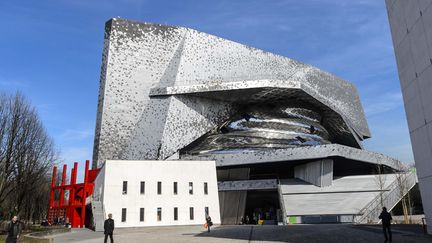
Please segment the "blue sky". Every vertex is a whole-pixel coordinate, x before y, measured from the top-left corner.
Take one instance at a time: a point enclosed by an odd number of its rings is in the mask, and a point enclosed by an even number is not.
[[[373,137],[364,143],[368,150],[377,151],[409,163],[413,163],[413,158],[398,77],[384,0],[310,0],[262,1],[254,0],[242,1],[224,0],[212,1],[198,0],[194,1],[84,0],[1,0],[0,5],[0,90],[8,92],[22,91],[36,107],[49,133],[54,139],[63,160],[68,163],[79,161],[82,169],[84,159],[91,159],[95,124],[103,40],[104,22],[113,17],[118,17],[188,27],[308,63],[352,82],[357,85]]]

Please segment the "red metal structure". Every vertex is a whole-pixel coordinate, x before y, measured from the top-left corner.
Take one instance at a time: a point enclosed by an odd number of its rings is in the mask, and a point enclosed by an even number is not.
[[[82,228],[86,226],[86,207],[91,201],[89,197],[92,195],[94,187],[94,181],[98,175],[99,169],[89,170],[89,160],[86,160],[85,167],[84,182],[77,184],[76,181],[78,168],[78,164],[76,161],[71,171],[70,184],[66,185],[66,177],[67,165],[63,165],[62,177],[60,185],[56,180],[57,167],[55,165],[53,169],[48,213],[48,221],[52,224],[55,218],[61,217],[70,223],[73,228]]]

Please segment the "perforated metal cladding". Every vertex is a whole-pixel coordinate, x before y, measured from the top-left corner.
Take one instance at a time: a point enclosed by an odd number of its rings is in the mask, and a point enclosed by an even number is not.
[[[163,27],[157,28],[150,27],[141,29],[140,24],[113,19],[106,24],[105,47],[107,54],[103,56],[103,64],[102,69],[107,73],[101,77],[100,96],[105,97],[99,100],[98,115],[98,121],[95,142],[94,157],[94,163],[102,164],[106,159],[121,159],[125,149],[131,142],[131,138],[137,125],[145,121],[147,117],[153,117],[148,123],[153,132],[152,134],[144,133],[143,140],[147,147],[144,156],[157,150],[158,146],[157,140],[162,132],[163,127],[158,125],[164,122],[166,113],[170,98],[152,100],[148,99],[148,92],[152,85],[161,81],[162,77],[169,75],[170,71],[166,65],[171,59],[172,54],[179,45],[182,35],[166,35],[178,31],[172,27],[168,33],[160,29],[169,30]],[[157,53],[153,52],[155,48],[159,49]],[[156,65],[163,62],[165,65]]]
[[[255,104],[272,103],[276,105],[283,103],[301,103],[308,104],[321,112],[323,126],[327,128],[331,135],[331,140],[337,143],[354,147],[361,148],[361,142],[362,138],[354,131],[348,127],[346,120],[342,118],[340,114],[330,108],[311,96],[303,90],[299,88],[250,88],[252,89],[228,90],[224,91],[208,92],[186,93],[185,96],[192,96],[203,97],[215,100],[223,100],[231,102],[238,105],[243,105],[247,104],[251,105]],[[237,114],[240,111],[236,110]]]
[[[328,110],[335,110],[344,116],[341,123],[348,124],[340,137],[346,137],[346,141],[350,140],[352,144],[358,144],[352,133],[359,139],[370,135],[355,87],[347,82],[303,63],[226,40],[190,29],[129,21],[121,19],[113,19],[106,24],[106,30],[94,150],[94,166],[102,164],[107,159],[164,159],[191,143],[231,116],[236,111],[232,101],[198,95],[150,96],[151,89],[195,85],[215,86],[237,81],[247,88],[251,85],[246,80],[270,79],[281,80],[286,83],[292,82],[306,84],[307,93],[326,106]],[[267,89],[255,94],[254,99],[281,99],[281,91]],[[279,82],[269,82],[279,87]]]

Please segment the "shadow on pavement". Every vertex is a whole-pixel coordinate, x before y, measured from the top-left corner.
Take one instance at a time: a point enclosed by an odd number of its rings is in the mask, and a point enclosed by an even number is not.
[[[342,242],[346,243],[369,242],[383,242],[383,235],[381,225],[364,225],[334,224],[332,225],[300,225],[278,226],[266,226],[236,225],[215,227],[210,233],[204,232],[195,235],[195,237],[209,238],[218,238],[228,240],[262,241],[310,243],[315,242]],[[393,228],[393,236],[394,242],[432,242],[432,236],[423,234],[420,226],[416,225],[395,225]]]
[[[254,226],[249,226],[243,225],[245,226],[221,226],[213,228],[210,233],[206,232],[205,232],[195,235],[197,237],[205,237],[224,238],[230,239],[247,240],[251,240],[251,234],[253,234],[253,230]],[[272,239],[267,239],[270,240]]]

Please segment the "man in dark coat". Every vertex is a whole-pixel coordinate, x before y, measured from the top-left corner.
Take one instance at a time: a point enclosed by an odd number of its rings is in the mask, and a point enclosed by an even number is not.
[[[18,238],[19,238],[21,231],[21,225],[19,221],[17,216],[13,216],[12,220],[7,224],[7,226],[6,230],[8,234],[6,239],[6,243],[16,243]]]
[[[388,212],[387,211],[386,207],[383,207],[383,209],[379,217],[382,221],[384,235],[385,237],[385,242],[389,241],[392,242],[391,224],[391,222],[392,218],[390,213]],[[388,234],[390,236],[387,236],[387,232]]]
[[[112,218],[112,213],[108,214],[108,218],[104,223],[104,231],[105,237],[104,242],[107,243],[107,239],[109,235],[110,238],[110,242],[112,243],[114,242],[113,239],[114,224],[114,220]]]
[[[210,216],[208,215],[207,214],[206,221],[207,225],[208,233],[210,233],[210,228],[213,224]]]

